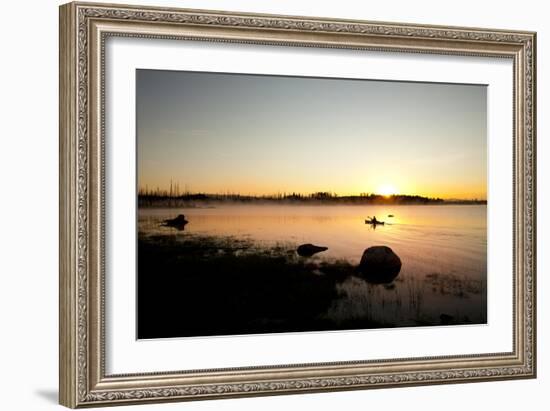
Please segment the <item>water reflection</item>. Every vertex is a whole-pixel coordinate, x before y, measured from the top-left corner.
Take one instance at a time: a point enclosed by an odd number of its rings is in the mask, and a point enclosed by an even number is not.
[[[249,238],[266,246],[284,242],[321,244],[328,247],[327,252],[323,253],[324,258],[343,259],[358,263],[364,250],[370,245],[388,245],[417,273],[437,267],[478,277],[486,273],[486,206],[395,206],[391,207],[373,206],[221,206],[216,208],[146,209],[139,209],[138,229],[143,235],[172,233],[173,229],[161,227],[158,223],[182,213],[189,222],[185,227],[186,233],[192,234],[229,236]],[[367,216],[396,214],[390,223],[373,230],[363,223]]]
[[[263,267],[266,257],[270,263],[285,261],[287,269],[310,273],[314,276],[328,279],[324,286],[333,287],[332,302],[316,315],[316,321],[303,329],[357,328],[360,323],[362,327],[486,323],[486,303],[486,205],[382,206],[306,206],[272,205],[234,206],[221,205],[214,208],[140,209],[138,215],[139,244],[154,243],[160,238],[170,238],[171,247],[178,244],[209,264],[219,260],[218,270],[239,262],[242,268],[235,268],[237,275],[245,265],[256,267],[241,287],[247,287],[254,275],[270,284],[276,284],[277,277],[282,278],[275,267]],[[371,246],[388,246],[401,258],[402,266],[398,276],[391,284],[379,285],[366,283],[355,271],[365,250]],[[279,320],[265,319],[237,327],[247,330],[285,328]],[[297,254],[298,245],[323,245],[323,251],[304,258]],[[149,263],[140,257],[138,272]],[[223,332],[219,330],[210,334],[240,333],[238,329]],[[368,224],[375,217],[384,224]],[[159,247],[154,253],[155,258],[165,249]],[[166,254],[168,259],[184,257]],[[198,285],[201,281],[194,277],[193,284]],[[251,288],[247,295],[258,290]]]

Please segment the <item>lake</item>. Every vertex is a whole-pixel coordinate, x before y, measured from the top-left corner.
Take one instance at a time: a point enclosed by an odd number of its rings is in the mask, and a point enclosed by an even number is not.
[[[169,208],[140,208],[138,212],[138,228],[140,242],[149,242],[163,237],[177,245],[223,238],[225,245],[217,246],[219,253],[241,261],[248,255],[267,251],[281,253],[290,261],[305,265],[319,277],[330,270],[331,264],[347,264],[350,268],[358,264],[365,249],[372,246],[382,245],[390,247],[402,260],[402,269],[393,284],[375,285],[353,276],[335,284],[336,296],[316,318],[332,321],[330,326],[325,325],[320,328],[337,329],[361,328],[360,324],[375,324],[383,326],[399,326],[477,324],[486,322],[487,233],[487,209],[485,205],[401,205],[385,206],[363,205],[220,205],[207,207]],[[304,243],[325,246],[329,249],[305,260],[295,255],[296,246]],[[163,220],[172,218],[182,213],[189,222],[182,231],[162,226]],[[234,331],[215,332],[199,331],[195,333],[212,335],[248,333],[246,326],[241,331],[238,326]],[[386,223],[375,227],[365,224],[365,219],[373,216]],[[253,332],[268,332],[269,328],[252,328]],[[228,243],[236,242],[242,246],[225,248]],[[139,256],[138,272],[145,263]],[[255,275],[262,277],[261,268]],[[288,331],[296,331],[295,327],[289,327]],[[284,326],[278,331],[287,331]]]

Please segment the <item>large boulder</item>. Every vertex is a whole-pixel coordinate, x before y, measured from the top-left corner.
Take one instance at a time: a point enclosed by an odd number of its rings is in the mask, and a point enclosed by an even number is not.
[[[303,244],[297,247],[297,252],[299,256],[306,257],[310,257],[317,253],[322,252],[328,250],[328,247],[312,245],[314,244]]]
[[[402,264],[400,258],[394,253],[392,249],[386,246],[374,246],[365,250],[361,259],[358,270],[360,276],[368,282],[378,284],[385,284],[390,283],[398,276]]]

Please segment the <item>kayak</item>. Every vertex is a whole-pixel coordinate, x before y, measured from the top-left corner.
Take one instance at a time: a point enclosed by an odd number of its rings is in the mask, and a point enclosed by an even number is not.
[[[365,222],[365,224],[378,225],[383,225],[386,223],[382,221],[375,221],[366,219]]]

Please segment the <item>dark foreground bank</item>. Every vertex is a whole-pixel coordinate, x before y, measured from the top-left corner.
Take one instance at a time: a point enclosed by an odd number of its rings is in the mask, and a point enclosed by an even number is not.
[[[187,235],[138,236],[138,339],[310,331],[347,330],[414,325],[433,325],[470,323],[471,319],[445,314],[429,318],[422,314],[422,296],[425,288],[398,277],[396,284],[370,285],[357,277],[356,267],[345,261],[327,261],[315,258],[304,258],[297,256],[294,245],[284,244],[267,248],[246,240],[229,237],[214,237]],[[406,310],[411,321],[394,323],[382,320],[379,311],[389,309],[391,304]],[[443,277],[439,281],[451,292],[478,292],[459,282],[454,291],[442,282],[449,282]],[[435,277],[428,277],[432,283]]]
[[[229,238],[188,236],[183,240],[173,236],[158,236],[139,240],[138,253],[138,338],[149,338],[285,332],[341,329],[343,324],[337,324],[324,316],[333,301],[339,297],[336,285],[354,273],[354,267],[345,262],[315,262],[295,256],[295,252],[283,246],[266,249],[257,248],[251,242]],[[370,328],[383,326],[375,322],[363,319],[351,321],[344,328]]]

